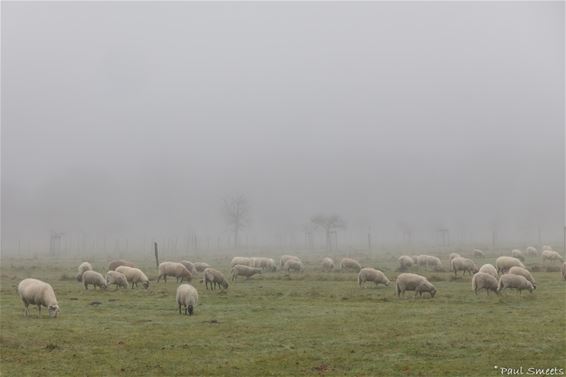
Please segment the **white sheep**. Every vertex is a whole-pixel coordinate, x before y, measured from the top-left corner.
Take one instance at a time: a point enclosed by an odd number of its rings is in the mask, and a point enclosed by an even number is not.
[[[437,257],[435,256],[425,255],[422,255],[418,256],[418,262],[419,266],[424,266],[427,270],[429,267],[433,270],[440,270],[442,266],[441,260]]]
[[[516,266],[525,267],[521,261],[516,258],[507,256],[501,256],[496,259],[496,264],[497,272],[500,273],[506,273],[511,267]]]
[[[127,288],[128,286],[128,282],[126,277],[123,273],[115,271],[108,271],[106,277],[107,286],[108,285],[115,285],[117,290],[119,286],[120,287],[123,288]]]
[[[288,260],[295,259],[293,260],[301,261],[299,257],[290,255],[282,255],[280,259],[280,267],[282,268]]]
[[[538,256],[538,251],[535,247],[531,246],[528,246],[526,250],[527,255],[530,256]]]
[[[489,291],[492,291],[498,294],[498,282],[497,278],[492,275],[488,273],[478,272],[473,275],[472,280],[472,289],[477,296],[478,291],[484,288],[489,296]]]
[[[193,275],[197,273],[197,271],[194,264],[191,262],[186,260],[182,260],[180,263]]]
[[[231,267],[233,267],[236,265],[242,265],[251,267],[252,262],[251,258],[245,257],[234,257],[231,262]]]
[[[481,258],[485,257],[485,252],[479,249],[474,249],[472,252],[474,257],[479,258]]]
[[[184,307],[184,313],[187,315],[193,315],[194,310],[198,303],[198,291],[192,285],[188,284],[182,284],[177,288],[176,295],[176,301],[178,305],[179,310],[179,314],[183,314],[181,308]]]
[[[244,265],[240,265],[236,265],[231,268],[232,281],[235,281],[238,276],[243,276],[247,278],[248,279],[254,275],[263,273],[261,268],[251,267]]]
[[[178,283],[180,278],[181,282],[186,279],[189,283],[192,279],[192,274],[183,264],[175,262],[163,262],[159,264],[159,275],[157,279],[158,283],[163,276],[164,281],[167,282],[167,276],[175,277]]]
[[[285,263],[282,269],[282,270],[287,272],[294,271],[300,272],[304,271],[304,267],[302,262],[300,260],[292,259],[288,259]]]
[[[528,290],[532,293],[534,289],[533,284],[524,277],[520,275],[510,274],[505,274],[500,277],[498,287],[498,292],[501,293],[505,289],[510,288],[519,290],[519,294],[521,294],[522,290]]]
[[[347,270],[358,272],[360,271],[362,267],[360,263],[357,261],[351,258],[343,258],[340,262],[340,270],[346,271]]]
[[[194,265],[197,272],[202,272],[208,268],[210,268],[210,265],[204,262],[195,262]]]
[[[416,255],[412,256],[413,259],[415,264],[419,267],[425,267],[426,265],[426,259],[424,255]]]
[[[131,288],[133,289],[135,284],[136,288],[140,282],[141,283],[145,289],[149,288],[149,280],[145,274],[140,269],[126,266],[120,266],[116,268],[117,272],[123,273],[126,277],[128,282],[131,283]]]
[[[402,273],[397,277],[396,284],[396,295],[400,297],[402,295],[404,296],[405,291],[415,291],[415,297],[418,295],[422,296],[422,293],[428,292],[433,298],[437,292],[435,287],[423,276],[417,274],[409,273]]]
[[[563,262],[562,266],[561,267],[561,275],[563,280],[566,280],[566,262]]]
[[[543,250],[541,256],[542,254],[542,260],[543,264],[547,260],[551,262],[557,261],[564,262],[564,261],[560,254],[557,252],[553,250]]]
[[[543,251],[546,250],[553,250],[552,246],[548,245],[543,245],[542,249]]]
[[[18,293],[25,306],[25,315],[29,316],[29,311],[28,307],[30,304],[38,306],[38,317],[41,313],[41,307],[44,306],[48,308],[48,313],[50,317],[57,317],[60,310],[52,285],[37,279],[28,278],[21,281],[18,285]]]
[[[480,267],[479,272],[484,273],[490,274],[491,275],[495,278],[498,279],[498,274],[497,270],[493,265],[489,264],[485,264]]]
[[[533,286],[536,290],[536,282],[535,280],[529,271],[525,268],[523,268],[518,266],[514,266],[509,269],[508,273],[511,274],[519,275],[525,277],[528,281],[532,283]]]
[[[92,285],[96,290],[96,286],[97,287],[105,289],[107,288],[107,282],[105,278],[99,273],[95,271],[89,270],[90,271],[85,271],[82,276],[82,281],[84,285],[85,290],[89,289],[88,288],[88,285]]]
[[[79,265],[78,269],[78,273],[76,277],[77,281],[82,281],[82,276],[85,271],[93,270],[93,269],[92,265],[88,262],[83,262]]]
[[[457,253],[453,252],[454,253],[450,253],[449,256],[449,262],[451,262],[454,258],[459,257],[461,257],[461,255]]]
[[[203,275],[203,280],[205,284],[207,291],[210,282],[211,290],[215,289],[217,285],[225,289],[227,289],[229,285],[224,276],[221,272],[212,268],[205,268]]]
[[[366,282],[373,282],[377,285],[382,284],[389,286],[390,282],[389,280],[382,271],[371,268],[362,268],[358,275],[358,283],[360,287]]]
[[[478,272],[478,270],[477,265],[470,259],[461,257],[457,257],[451,260],[451,268],[454,273],[455,277],[457,276],[457,272],[459,271],[463,271],[463,276],[467,272],[471,275]]]
[[[111,262],[110,263],[108,269],[109,270],[116,270],[117,267],[121,266],[125,266],[134,268],[138,267],[132,262],[131,262],[124,260],[115,260]]]
[[[269,271],[273,272],[276,271],[276,265],[275,261],[271,258],[261,257],[253,257],[255,258],[251,258],[250,257],[251,261],[250,267],[260,268]]]
[[[335,267],[335,263],[334,262],[331,258],[327,257],[325,257],[322,261],[322,271],[329,272],[333,271]]]
[[[525,259],[525,258],[521,250],[517,249],[513,249],[511,253],[513,255],[511,256],[520,260],[520,261],[524,261]]]
[[[403,271],[407,270],[411,267],[412,267],[414,263],[414,259],[411,257],[406,255],[402,255],[398,260],[400,265],[400,270]]]

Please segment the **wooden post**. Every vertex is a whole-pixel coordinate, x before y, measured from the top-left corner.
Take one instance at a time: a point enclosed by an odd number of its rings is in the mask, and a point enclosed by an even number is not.
[[[159,264],[158,251],[158,246],[157,242],[154,242],[154,250],[156,263],[156,267],[159,268]]]

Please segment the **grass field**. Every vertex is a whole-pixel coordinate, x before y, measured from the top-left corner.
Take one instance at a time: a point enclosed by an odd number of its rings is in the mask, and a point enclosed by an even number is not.
[[[193,317],[178,314],[175,299],[176,282],[170,280],[165,284],[152,282],[150,289],[87,291],[73,279],[79,260],[3,258],[1,268],[1,376],[300,376],[304,375],[351,376],[501,376],[501,368],[522,368],[526,375],[528,368],[566,368],[566,282],[560,280],[560,272],[534,272],[539,288],[532,294],[511,292],[501,297],[472,294],[469,277],[453,280],[449,272],[423,272],[439,290],[435,299],[414,299],[410,293],[403,299],[395,298],[393,286],[361,289],[357,286],[355,273],[321,273],[314,262],[306,265],[306,272],[302,274],[269,273],[232,284],[227,291],[207,292],[197,278],[193,282],[200,295],[200,303]],[[35,277],[51,283],[58,297],[61,313],[57,319],[49,319],[45,309],[41,318],[37,318],[37,308],[32,308],[30,317],[23,317],[23,306],[16,293],[17,282],[27,277]],[[377,257],[363,261],[364,265],[380,268],[393,280],[397,275],[395,257]],[[228,273],[229,257],[204,260]],[[96,270],[105,273],[108,260],[91,258]],[[150,278],[157,276],[155,268],[148,259],[142,266]],[[494,261],[488,258],[480,264]],[[91,305],[94,300],[102,304]]]

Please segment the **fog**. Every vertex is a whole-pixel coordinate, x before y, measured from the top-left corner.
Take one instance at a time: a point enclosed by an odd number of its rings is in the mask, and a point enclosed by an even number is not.
[[[232,234],[223,214],[223,199],[242,194],[249,203],[249,224],[242,230],[243,247],[260,246],[305,247],[304,228],[315,214],[338,214],[347,225],[338,231],[339,247],[367,247],[368,232],[376,245],[403,243],[402,229],[410,229],[413,244],[436,243],[439,228],[449,229],[452,244],[491,244],[494,230],[500,243],[556,242],[561,247],[565,208],[564,191],[564,4],[559,2],[449,3],[445,2],[401,3],[18,3],[2,2],[2,251],[48,251],[50,232],[63,232],[63,239],[110,243],[178,239],[180,250],[195,237],[228,248]],[[317,247],[323,247],[321,232],[317,231]]]

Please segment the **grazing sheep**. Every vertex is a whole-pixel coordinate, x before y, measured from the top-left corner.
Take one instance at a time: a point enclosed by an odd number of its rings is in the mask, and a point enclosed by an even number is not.
[[[551,262],[556,261],[564,262],[563,258],[561,257],[559,253],[553,250],[543,250],[541,256],[542,254],[542,260],[543,264],[547,260]]]
[[[340,270],[346,271],[347,270],[358,272],[360,271],[362,267],[360,263],[357,261],[351,258],[343,258],[340,262]]]
[[[275,261],[271,258],[261,257],[254,257],[256,258],[251,258],[250,257],[251,261],[250,267],[260,268],[269,271],[273,272],[276,271],[276,265]]]
[[[322,260],[322,271],[326,272],[330,272],[334,270],[335,266],[334,262],[331,258],[327,257]]]
[[[108,285],[115,285],[117,290],[119,286],[120,287],[123,288],[127,288],[128,286],[128,282],[126,276],[122,273],[115,271],[108,271],[106,277],[107,286]]]
[[[409,269],[409,268],[413,266],[414,262],[413,258],[409,256],[403,255],[397,260],[399,260],[400,268],[401,271],[405,271]]]
[[[251,267],[252,262],[251,259],[252,258],[242,257],[234,257],[231,262],[231,267],[233,267],[236,265],[242,265]]]
[[[297,256],[287,255],[282,255],[280,259],[280,267],[282,268],[285,264],[287,261],[293,259],[293,260],[302,261]]]
[[[482,258],[485,257],[485,252],[479,249],[474,249],[472,252],[474,257],[478,258]]]
[[[563,280],[566,280],[566,262],[563,262],[562,266],[561,267],[561,275]]]
[[[383,272],[372,268],[362,268],[358,275],[358,283],[361,288],[362,284],[368,281],[373,282],[377,285],[382,284],[389,286],[390,282]]]
[[[54,291],[51,285],[42,281],[37,279],[28,278],[21,281],[18,285],[17,289],[20,297],[24,304],[25,308],[24,315],[29,316],[29,311],[28,307],[30,304],[38,306],[38,317],[41,313],[41,307],[44,306],[48,308],[48,313],[50,317],[56,317],[60,311]]]
[[[489,296],[489,291],[492,291],[498,294],[498,282],[497,278],[492,275],[488,273],[479,272],[474,274],[472,278],[472,289],[477,296],[479,290],[484,289]]]
[[[536,290],[536,282],[531,273],[526,269],[518,266],[514,266],[509,269],[508,273],[510,274],[519,275],[525,277],[528,281],[532,283],[533,286]]]
[[[78,269],[78,273],[76,277],[77,281],[82,281],[82,276],[85,271],[93,270],[93,269],[92,265],[88,262],[83,262],[79,265]]]
[[[192,279],[192,274],[183,264],[175,262],[163,262],[159,264],[159,275],[157,279],[158,283],[163,276],[164,281],[167,282],[167,276],[171,276],[175,277],[178,283],[180,278],[182,283],[185,278],[189,283]]]
[[[302,272],[304,269],[303,263],[299,260],[291,259],[287,260],[287,261],[282,268],[283,271],[288,272],[293,271]]]
[[[197,273],[197,271],[194,264],[191,262],[186,260],[182,260],[180,263],[188,270],[189,270],[193,275]]]
[[[208,289],[208,285],[210,282],[211,290],[215,289],[217,285],[225,289],[227,289],[229,285],[224,276],[221,272],[212,268],[205,268],[203,275],[203,280],[205,284],[207,291]]]
[[[532,246],[528,246],[530,247],[527,247],[526,252],[528,256],[538,256],[538,252],[536,248]]]
[[[123,260],[115,260],[111,262],[110,263],[108,269],[109,270],[116,270],[117,267],[121,266],[125,266],[134,268],[137,267],[133,262],[131,262]]]
[[[532,293],[534,289],[533,284],[524,277],[520,275],[510,274],[505,274],[500,277],[498,287],[498,292],[501,293],[504,289],[511,288],[519,290],[519,294],[521,294],[522,290],[528,290]]]
[[[195,262],[194,265],[197,272],[202,272],[206,270],[208,268],[210,268],[210,265],[204,262]]]
[[[457,253],[453,252],[454,253],[450,253],[449,256],[449,262],[451,262],[454,258],[459,257],[461,257],[461,255]]]
[[[496,264],[497,272],[500,273],[506,273],[511,267],[516,266],[525,267],[522,262],[517,259],[513,257],[505,256],[501,256],[496,259]]]
[[[523,254],[521,250],[517,249],[513,249],[511,253],[512,253],[512,257],[519,259],[520,261],[524,261],[525,259]]]
[[[441,260],[437,257],[428,255],[423,255],[419,256],[419,264],[424,266],[427,270],[429,267],[433,270],[440,270],[442,266]]]
[[[93,285],[94,289],[97,287],[105,289],[107,288],[107,282],[105,278],[99,273],[95,271],[92,271],[88,270],[90,271],[85,271],[82,276],[82,280],[86,291],[88,289],[88,285]]]
[[[402,295],[404,296],[405,291],[415,291],[415,298],[417,295],[422,296],[422,293],[427,292],[431,295],[431,298],[435,296],[436,292],[437,292],[434,286],[423,276],[417,274],[409,273],[402,273],[397,277],[396,284],[396,295],[400,297]]]
[[[493,265],[489,264],[485,264],[480,267],[479,272],[489,274],[493,276],[497,279],[498,279],[498,274],[497,270]]]
[[[128,282],[131,283],[131,288],[133,289],[135,284],[136,288],[141,282],[143,286],[146,290],[149,286],[149,280],[145,274],[140,269],[126,266],[120,266],[116,268],[117,272],[123,273],[126,277]]]
[[[471,275],[478,272],[478,270],[477,265],[470,259],[461,257],[457,257],[451,260],[451,268],[454,272],[455,277],[457,276],[457,272],[459,271],[463,271],[463,276],[467,272]]]
[[[232,277],[232,281],[236,280],[237,276],[243,276],[247,278],[248,279],[254,275],[257,274],[261,274],[263,269],[259,268],[251,267],[244,265],[236,265],[232,267],[231,271]]]
[[[548,245],[543,245],[542,249],[543,251],[546,250],[553,250],[552,246]]]
[[[192,285],[188,284],[182,284],[177,288],[176,295],[176,301],[178,305],[179,310],[179,314],[183,314],[181,308],[184,307],[184,313],[187,315],[193,315],[194,310],[198,303],[198,293],[196,289]]]

